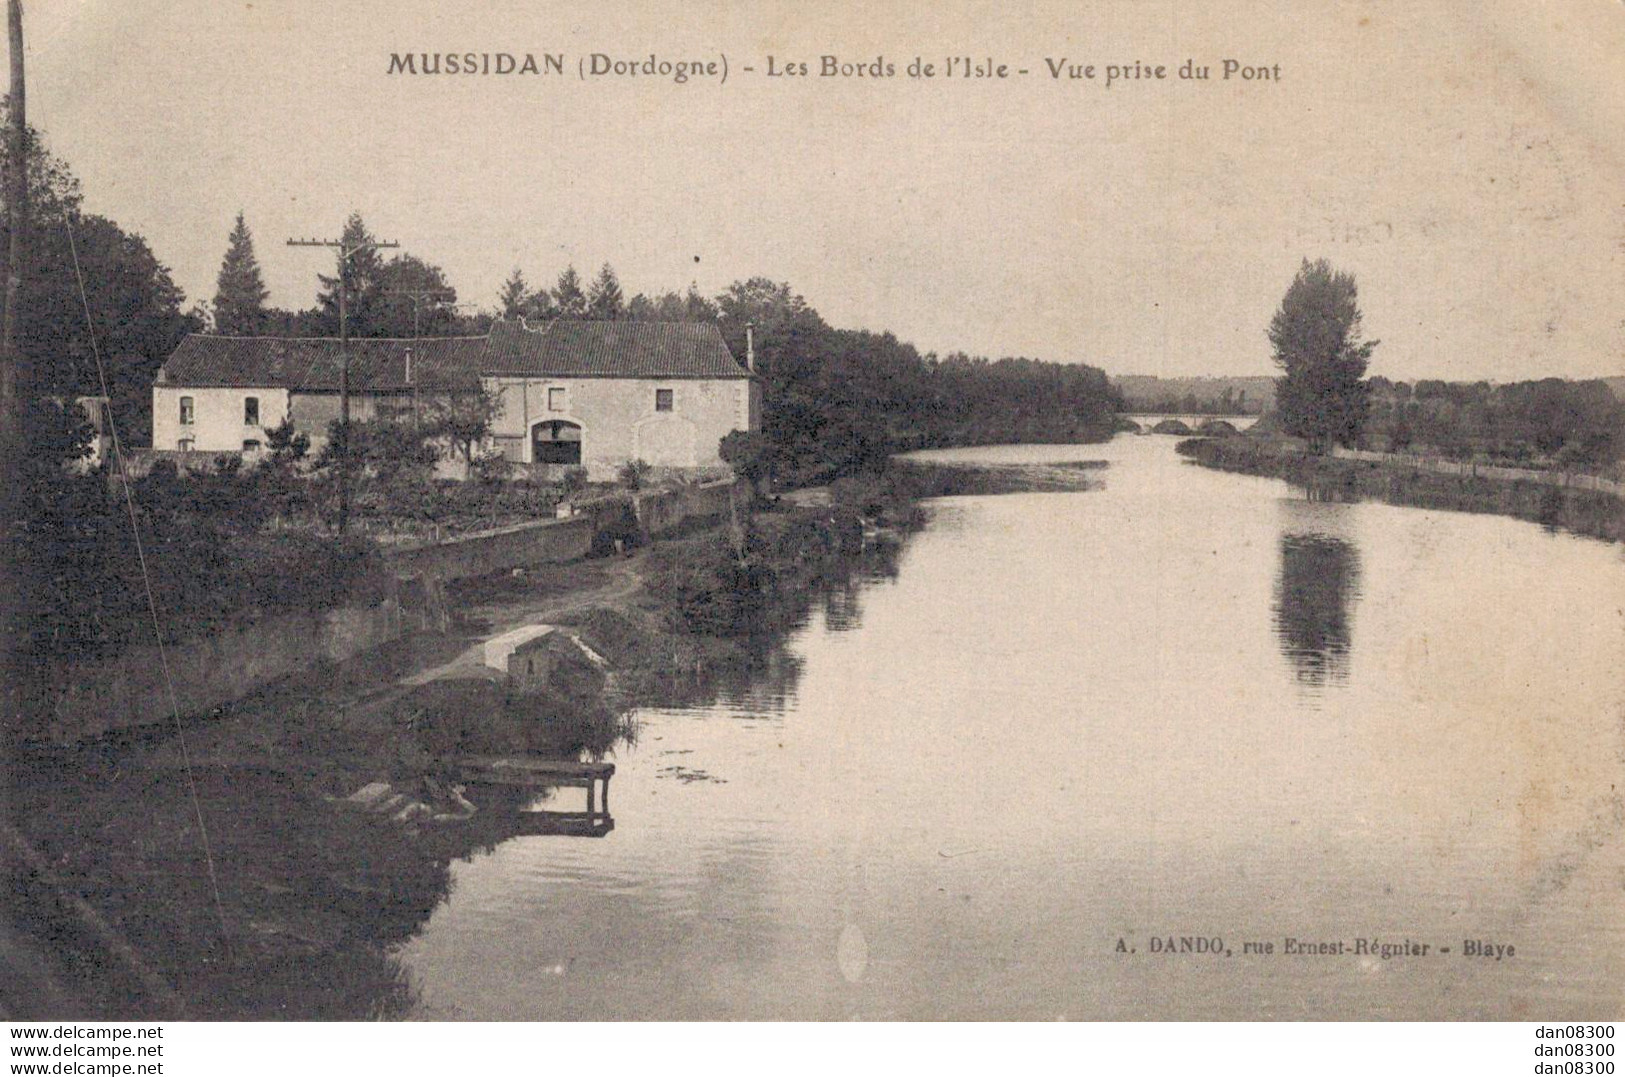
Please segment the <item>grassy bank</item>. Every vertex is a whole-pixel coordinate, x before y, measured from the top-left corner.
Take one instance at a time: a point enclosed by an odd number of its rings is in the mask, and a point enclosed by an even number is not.
[[[1625,541],[1625,502],[1607,493],[1524,481],[1507,481],[1482,477],[1447,475],[1384,463],[1274,452],[1268,444],[1245,438],[1193,439],[1178,443],[1177,452],[1200,465],[1224,470],[1283,479],[1318,496],[1350,500],[1369,497],[1399,505],[1511,516],[1581,535],[1611,541]]]

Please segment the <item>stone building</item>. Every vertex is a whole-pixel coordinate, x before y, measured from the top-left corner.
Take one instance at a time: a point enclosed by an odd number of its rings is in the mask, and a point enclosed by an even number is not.
[[[349,379],[352,421],[424,419],[459,396],[486,393],[497,405],[487,446],[519,464],[584,466],[593,478],[608,477],[629,460],[640,459],[654,466],[689,469],[721,466],[717,444],[730,431],[760,429],[761,387],[749,368],[733,358],[715,324],[555,320],[533,329],[521,321],[499,321],[482,337],[350,340]],[[185,338],[159,372],[153,390],[153,448],[164,450],[254,453],[264,448],[266,431],[288,418],[319,447],[340,410],[340,351],[336,338],[231,337],[195,334]]]

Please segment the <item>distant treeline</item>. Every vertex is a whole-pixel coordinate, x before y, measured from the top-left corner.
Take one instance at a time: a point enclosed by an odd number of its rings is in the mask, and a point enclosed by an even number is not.
[[[1412,384],[1376,377],[1369,379],[1370,407],[1362,442],[1378,450],[1432,452],[1456,459],[1484,458],[1525,465],[1604,469],[1618,462],[1625,447],[1625,407],[1604,380],[1571,381],[1553,378],[1499,385],[1422,380]]]
[[[716,318],[734,355],[747,355],[746,325],[754,326],[755,365],[765,384],[761,448],[780,483],[804,483],[873,468],[893,452],[920,448],[1019,442],[1082,442],[1108,439],[1121,401],[1101,370],[1086,365],[1011,358],[992,360],[955,353],[941,357],[923,353],[889,333],[835,329],[786,284],[756,278],[734,284],[715,301]]]

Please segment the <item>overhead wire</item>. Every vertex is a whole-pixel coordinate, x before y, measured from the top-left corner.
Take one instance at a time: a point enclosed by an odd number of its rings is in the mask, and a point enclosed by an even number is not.
[[[74,271],[103,398],[108,402],[104,413],[116,463],[158,652],[159,661],[184,770],[191,805],[201,841],[214,909],[224,942],[230,939],[210,839],[204,817],[168,657],[166,644],[141,533],[127,462],[112,410],[109,383],[89,303],[70,216],[65,221]]]

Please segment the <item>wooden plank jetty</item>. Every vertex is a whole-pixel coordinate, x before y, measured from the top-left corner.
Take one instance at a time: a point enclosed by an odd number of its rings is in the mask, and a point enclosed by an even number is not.
[[[601,780],[607,782],[615,772],[615,764],[522,757],[496,756],[476,756],[463,758],[457,767],[463,781],[528,786],[586,786]]]
[[[465,783],[506,785],[530,788],[579,787],[587,789],[586,817],[589,821],[600,817],[607,822],[609,817],[608,798],[609,781],[615,772],[615,764],[510,756],[475,756],[462,759],[458,765],[459,779]]]

